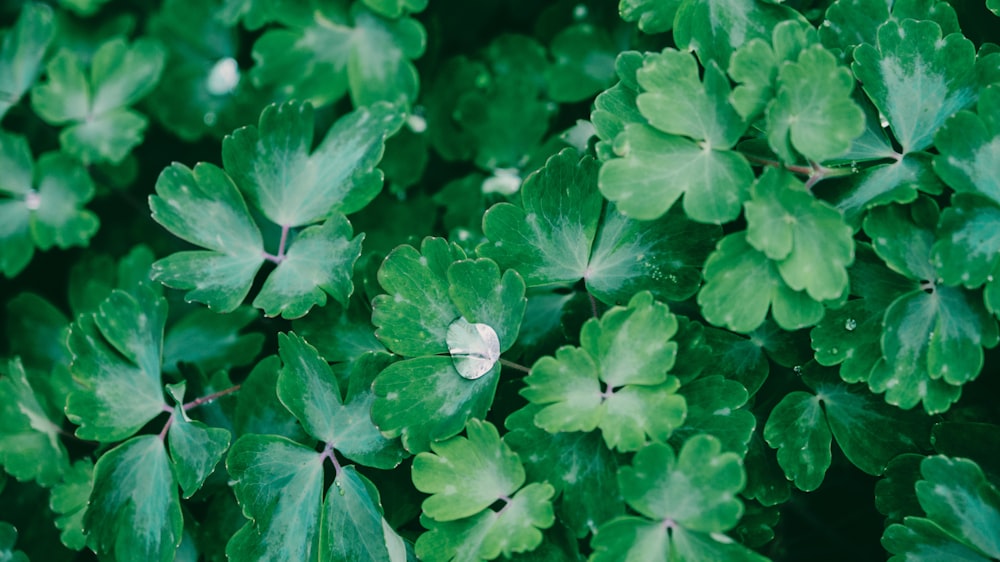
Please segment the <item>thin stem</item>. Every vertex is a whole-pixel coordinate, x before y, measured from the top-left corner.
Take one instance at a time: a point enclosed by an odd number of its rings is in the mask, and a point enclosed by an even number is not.
[[[265,251],[262,255],[265,259],[274,263],[279,264],[283,262],[286,256],[285,252],[290,229],[290,225],[282,225],[282,229],[277,254],[271,254]]]
[[[336,456],[333,445],[331,443],[327,443],[322,453],[323,458],[330,460],[335,470],[335,474],[339,476],[342,470],[342,468]]]
[[[513,369],[527,373],[531,372],[530,368],[515,362],[502,358],[500,358],[499,361],[501,365],[509,367]]]
[[[158,437],[161,441],[164,441],[169,429],[173,423],[175,418],[175,414],[171,412],[171,414],[161,431]]]
[[[591,293],[587,292],[588,297],[591,305],[592,314],[594,318],[599,318],[598,307],[597,302],[595,298]]]
[[[228,388],[194,400],[183,405],[183,410],[186,411],[215,400],[221,397],[235,392],[240,389],[241,385],[238,384]]]
[[[778,168],[782,168],[791,172],[808,176],[805,186],[808,190],[824,179],[851,174],[852,170],[845,168],[827,168],[815,162],[811,162],[808,166],[790,164],[786,164],[778,161],[764,158],[749,154],[743,154],[750,161],[759,164]]]

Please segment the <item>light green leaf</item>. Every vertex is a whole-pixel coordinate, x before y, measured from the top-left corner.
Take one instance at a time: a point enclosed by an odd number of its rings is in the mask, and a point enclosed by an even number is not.
[[[864,112],[851,98],[855,80],[848,69],[839,65],[834,55],[817,44],[801,52],[796,62],[782,65],[778,73],[776,98],[767,108],[768,137],[769,145],[786,162],[797,162],[796,151],[811,161],[821,162],[843,155],[851,146],[852,141],[863,133],[865,126]]]
[[[733,147],[745,131],[748,125],[729,103],[730,89],[728,78],[715,63],[708,63],[704,75],[704,82],[699,76],[699,67],[693,53],[666,49],[662,53],[646,55],[643,67],[637,71],[637,80],[642,89],[636,100],[638,108],[652,126],[666,133],[688,137],[696,141],[704,141],[706,148],[728,149]]]
[[[568,526],[578,538],[584,537],[606,521],[625,513],[615,474],[618,466],[617,458],[605,445],[602,439],[594,432],[560,432],[552,434],[537,427],[533,420],[539,408],[532,404],[508,416],[505,423],[509,431],[503,438],[522,459],[528,479],[533,482],[546,481],[553,486],[559,498],[556,508],[559,519]]]
[[[43,398],[46,387],[52,383],[43,379],[44,373],[31,372],[31,381],[19,357],[5,362],[0,379],[0,464],[6,472],[21,481],[36,480],[40,486],[49,487],[57,483],[64,472],[69,469],[69,454],[60,439],[63,415],[60,403],[52,404]]]
[[[797,179],[789,173],[773,168],[768,170],[760,177],[751,190],[751,200],[745,203],[747,224],[747,241],[777,263],[777,268],[788,287],[795,291],[804,291],[813,299],[819,301],[838,299],[846,294],[848,287],[847,267],[853,262],[853,231],[844,222],[840,212],[812,196]]]
[[[677,344],[666,340],[676,331],[677,322],[667,306],[653,301],[651,294],[644,292],[635,296],[627,308],[613,307],[600,319],[588,320],[581,332],[581,348],[564,347],[557,350],[555,357],[544,357],[535,364],[521,393],[533,403],[544,407],[535,415],[535,424],[551,433],[563,431],[591,431],[599,427],[609,448],[630,451],[638,450],[648,439],[665,441],[684,419],[685,408],[683,399],[675,394],[680,381],[667,374],[675,359]]]
[[[902,147],[904,154],[925,149],[933,142],[934,134],[949,116],[975,102],[977,95],[974,44],[957,32],[943,37],[941,28],[936,22],[909,20],[895,21],[889,20],[878,28],[877,45],[861,44],[854,52],[853,70],[865,91],[888,121],[894,135]]]
[[[821,399],[814,395],[799,391],[793,391],[785,396],[772,411],[764,428],[764,437],[771,447],[778,449],[777,458],[786,475],[801,491],[813,491],[819,487],[831,462],[831,434],[821,407]]]
[[[223,140],[223,160],[227,171],[255,207],[274,223],[282,226],[299,227],[325,220],[338,211],[345,213],[355,212],[369,203],[381,190],[382,174],[375,167],[383,155],[385,138],[397,130],[403,120],[401,114],[392,106],[382,103],[356,110],[337,120],[313,152],[313,112],[310,104],[289,102],[281,105],[271,105],[265,108],[256,127],[252,125],[237,130]]]
[[[419,78],[416,67],[410,61],[421,56],[425,49],[427,40],[426,31],[418,20],[407,17],[395,19],[386,19],[363,8],[359,2],[351,7],[351,14],[355,27],[352,34],[351,49],[347,62],[348,80],[352,102],[357,107],[370,105],[380,101],[386,101],[404,106],[416,100],[419,88]]]
[[[688,530],[683,527],[665,525],[659,521],[650,521],[634,517],[620,517],[601,527],[591,540],[595,552],[589,560],[596,562],[629,562],[637,559],[646,562],[671,562],[675,560],[716,560],[730,562],[763,562],[767,559],[725,535],[704,533]]]
[[[0,522],[0,559],[11,562],[29,562],[27,555],[23,552],[19,550],[14,550],[17,539],[17,529],[8,523],[4,522]]]
[[[768,41],[760,38],[750,40],[735,51],[730,59],[728,71],[731,78],[739,83],[733,90],[730,101],[733,107],[744,119],[751,121],[762,114],[774,97],[779,86],[777,82],[779,71],[785,63],[796,64],[801,53],[809,47],[818,43],[814,29],[797,18],[781,22],[775,26]]]
[[[389,469],[399,464],[405,454],[397,442],[385,438],[373,424],[369,413],[374,398],[370,390],[371,379],[388,361],[371,358],[360,361],[351,375],[347,400],[342,399],[337,380],[329,366],[312,346],[305,340],[293,333],[278,335],[280,354],[283,364],[277,386],[278,397],[300,422],[309,434],[334,448],[348,458],[368,466]]]
[[[456,436],[446,441],[431,444],[432,453],[422,452],[414,458],[412,473],[414,485],[420,491],[431,495],[422,504],[423,513],[437,521],[452,521],[469,517],[483,511],[499,499],[510,496],[525,482],[525,472],[517,455],[501,440],[495,427],[488,423],[473,419],[466,426],[467,437]]]
[[[940,560],[953,560],[965,562],[990,562],[995,559],[988,558],[970,547],[958,542],[933,521],[918,517],[907,517],[904,521],[906,525],[896,524],[891,525],[885,530],[881,541],[884,548],[891,553],[899,554],[888,559],[892,562],[932,562]]]
[[[1000,205],[1000,180],[994,172],[1000,165],[1000,85],[994,85],[979,91],[978,115],[965,111],[960,111],[945,122],[934,137],[940,154],[934,157],[934,171],[957,192],[979,194]]]
[[[428,0],[364,0],[365,5],[372,10],[387,18],[397,18],[406,13],[414,13],[422,11],[427,7]]]
[[[645,33],[649,34],[662,33],[670,30],[673,26],[675,14],[684,0],[669,0],[665,1],[649,0],[619,0],[619,13],[623,20],[630,22],[637,22],[638,28]]]
[[[235,495],[249,521],[229,540],[225,553],[230,560],[252,562],[302,560],[317,560],[316,545],[320,522],[323,487],[323,455],[314,450],[279,436],[250,434],[239,438],[230,449],[226,462]]]
[[[839,48],[849,54],[852,48],[862,43],[876,46],[878,29],[885,21],[892,19],[897,22],[907,18],[935,21],[942,27],[946,35],[960,30],[955,10],[949,3],[932,0],[885,2],[878,0],[838,0],[827,9],[826,19],[830,23],[820,26],[820,34],[826,46]]]
[[[183,521],[177,489],[164,443],[155,435],[143,435],[127,441],[101,456],[95,465],[93,489],[84,519],[84,526],[96,551],[110,560],[141,560],[172,562],[181,539]]]
[[[495,262],[486,259],[456,261],[448,268],[449,292],[451,299],[462,318],[469,322],[486,326],[493,331],[497,339],[496,344],[497,354],[507,351],[517,338],[526,303],[524,282],[516,272],[508,270],[501,276],[500,269]],[[456,368],[460,362],[449,346],[449,351],[456,360]]]
[[[167,312],[167,302],[144,284],[131,294],[116,289],[101,305],[96,313],[81,315],[71,329],[68,343],[73,354],[72,373],[80,387],[68,396],[66,406],[67,417],[78,426],[76,433],[79,438],[109,442],[118,441],[132,435],[164,410],[165,402],[160,381],[163,330]]]
[[[208,426],[202,422],[191,420],[187,415],[183,407],[184,392],[182,387],[173,397],[176,402],[167,436],[174,476],[181,488],[185,499],[189,498],[197,492],[205,481],[213,472],[229,446],[231,435],[228,429]]]
[[[731,452],[721,452],[721,442],[709,435],[697,435],[685,442],[679,454],[675,455],[674,450],[665,444],[653,443],[641,449],[634,457],[632,465],[620,468],[618,478],[623,497],[630,506],[648,518],[660,521],[668,520],[685,529],[707,533],[720,533],[735,526],[743,512],[742,502],[735,495],[745,484],[745,475],[739,455]]]
[[[173,164],[161,173],[156,184],[157,195],[149,197],[153,218],[176,236],[209,250],[178,252],[156,262],[153,267],[153,277],[171,287],[188,290],[186,300],[201,302],[221,312],[231,312],[240,305],[248,293],[257,272],[264,261],[264,249],[259,227],[253,222],[242,196],[231,179],[219,168],[211,164],[201,163],[192,170],[180,164]]]
[[[9,108],[16,104],[35,81],[40,70],[42,61],[55,33],[53,11],[48,5],[34,2],[24,3],[15,25],[4,33],[0,47],[0,88],[0,120],[4,117]]]
[[[770,307],[774,319],[778,325],[787,330],[793,330],[813,325],[823,318],[824,310],[823,305],[812,299],[803,291],[796,292],[785,283],[776,264],[748,243],[744,233],[735,233],[727,236],[720,241],[715,252],[706,260],[704,273],[706,281],[698,295],[698,302],[706,319],[713,324],[743,333],[751,332],[763,323]]]
[[[817,193],[822,193],[825,199],[842,212],[847,222],[856,229],[861,225],[865,211],[878,206],[894,203],[910,203],[916,199],[920,191],[936,195],[942,191],[943,185],[932,169],[929,156],[924,153],[906,154],[897,161],[885,164],[878,164],[845,178],[835,178],[818,186]]]
[[[638,220],[651,220],[662,216],[684,193],[684,210],[689,217],[699,222],[722,223],[735,219],[739,214],[741,204],[747,197],[747,191],[753,180],[753,174],[749,164],[743,156],[735,152],[715,149],[709,145],[702,146],[688,139],[664,134],[646,125],[631,122],[615,139],[614,150],[619,157],[605,162],[600,169],[599,182],[601,193],[616,204],[621,213]]]
[[[269,316],[281,316],[291,319],[303,316],[314,306],[326,304],[328,294],[344,306],[354,289],[352,279],[354,265],[361,253],[363,234],[353,237],[353,229],[349,221],[341,213],[336,213],[324,223],[309,227],[297,234],[289,249],[275,269],[268,277],[252,305],[261,309]]]
[[[165,63],[166,50],[154,39],[140,38],[130,45],[121,37],[116,37],[100,45],[88,65],[73,52],[63,48],[46,66],[48,80],[37,84],[32,89],[32,108],[50,125],[70,125],[60,133],[62,148],[85,163],[101,162],[120,163],[141,140],[147,123],[145,116],[127,109],[155,89]]]
[[[882,357],[879,341],[883,330],[882,319],[885,310],[878,307],[866,299],[850,300],[841,308],[834,310],[828,310],[824,317],[810,332],[812,347],[815,351],[815,359],[821,365],[829,367],[840,364],[840,378],[848,383],[867,382],[872,369]]]

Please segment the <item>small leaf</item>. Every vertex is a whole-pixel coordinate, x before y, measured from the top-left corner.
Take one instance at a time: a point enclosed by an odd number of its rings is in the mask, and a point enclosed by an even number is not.
[[[778,461],[788,477],[801,491],[813,491],[819,487],[831,462],[831,434],[820,405],[822,400],[807,392],[795,391],[786,395],[772,411],[764,428],[764,437],[771,447],[778,449]]]
[[[0,559],[12,562],[28,562],[29,560],[26,554],[19,550],[14,550],[17,539],[17,529],[8,523],[4,522],[0,522]]]
[[[320,531],[320,560],[363,560],[375,562],[404,562],[408,559],[406,546],[401,537],[392,530],[384,519],[378,491],[372,483],[349,465],[338,472],[324,502]],[[337,494],[332,493],[333,488],[337,490]]]
[[[932,144],[935,133],[949,116],[973,103],[977,96],[977,86],[974,68],[975,52],[973,43],[957,32],[942,37],[942,28],[933,21],[904,20],[889,20],[878,28],[877,45],[861,44],[854,52],[853,70],[865,91],[888,121],[894,135],[902,146],[904,154],[925,149]]]
[[[694,380],[682,386],[679,393],[684,397],[688,409],[684,424],[674,434],[671,442],[682,443],[693,435],[706,434],[716,437],[722,444],[723,450],[735,452],[741,456],[746,456],[747,446],[756,425],[756,420],[750,411],[742,408],[748,400],[747,390],[738,382],[727,379],[719,375],[709,375]]]
[[[53,486],[70,467],[68,453],[60,438],[63,414],[58,402],[53,408],[44,397],[46,382],[38,372],[31,372],[31,381],[20,360],[16,358],[5,362],[0,379],[0,464],[6,472],[21,481],[36,480],[40,486]]]
[[[82,550],[88,543],[88,533],[84,525],[84,520],[94,483],[94,464],[88,459],[83,459],[75,462],[69,470],[64,474],[61,482],[52,488],[49,503],[49,507],[55,516],[54,524],[60,531],[60,537],[62,544],[71,549],[77,551]]]
[[[473,419],[466,426],[467,437],[458,436],[430,446],[433,453],[423,452],[415,457],[412,470],[413,482],[417,489],[431,495],[422,504],[423,513],[437,521],[452,521],[472,516],[486,509],[499,499],[510,496],[525,482],[525,473],[517,454],[501,441],[496,428],[488,423]]]
[[[6,31],[0,45],[0,85],[0,120],[4,117],[10,107],[16,104],[35,81],[40,70],[42,61],[55,33],[55,23],[53,10],[46,4],[32,2],[24,3],[14,27]]]
[[[172,562],[181,539],[183,524],[179,497],[164,443],[154,435],[145,435],[128,440],[101,456],[94,468],[94,486],[84,518],[84,526],[96,551],[101,555],[117,560],[143,560]]]
[[[670,30],[673,25],[675,15],[683,0],[656,1],[652,0],[619,0],[619,12],[623,20],[630,22],[636,22],[640,30],[647,34],[662,33]]]

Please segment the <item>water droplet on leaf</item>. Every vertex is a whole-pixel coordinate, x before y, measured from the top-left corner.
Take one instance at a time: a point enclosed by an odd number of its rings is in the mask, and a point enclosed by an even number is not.
[[[853,331],[855,330],[857,326],[857,322],[856,320],[852,318],[848,318],[845,322],[844,328],[848,331]]]
[[[446,341],[456,369],[463,378],[472,380],[480,378],[493,369],[500,356],[500,342],[494,329],[486,324],[472,323],[460,317],[449,325],[446,336]]]

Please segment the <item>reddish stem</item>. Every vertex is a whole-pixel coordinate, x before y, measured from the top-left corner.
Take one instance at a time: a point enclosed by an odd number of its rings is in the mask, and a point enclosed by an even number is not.
[[[500,357],[499,361],[501,365],[506,366],[519,371],[525,372],[530,374],[531,369],[523,365],[501,358]]]
[[[276,264],[283,262],[286,256],[285,251],[290,229],[290,225],[283,225],[282,228],[277,254],[271,254],[267,252],[263,252],[263,258]]]
[[[183,405],[184,412],[214,400],[215,400],[221,397],[235,392],[240,389],[241,385],[238,384],[228,388],[194,400]]]

